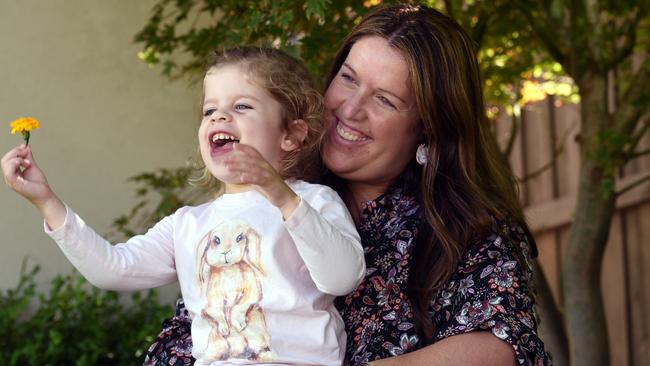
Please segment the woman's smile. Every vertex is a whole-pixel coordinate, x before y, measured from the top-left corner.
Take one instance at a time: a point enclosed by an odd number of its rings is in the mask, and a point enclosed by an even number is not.
[[[368,136],[356,130],[349,127],[339,120],[337,118],[336,128],[335,128],[337,135],[346,141],[351,142],[363,142],[368,140],[369,138]]]

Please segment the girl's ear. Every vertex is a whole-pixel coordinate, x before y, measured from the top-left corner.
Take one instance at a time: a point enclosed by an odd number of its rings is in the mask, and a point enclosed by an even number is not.
[[[309,129],[307,124],[303,119],[298,119],[289,123],[286,133],[282,141],[281,145],[281,149],[286,152],[290,152],[301,148],[305,139],[306,139]]]

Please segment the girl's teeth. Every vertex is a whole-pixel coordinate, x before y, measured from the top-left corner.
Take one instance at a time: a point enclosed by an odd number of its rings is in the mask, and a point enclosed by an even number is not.
[[[350,141],[364,141],[368,139],[365,137],[359,136],[348,132],[343,129],[340,124],[336,126],[336,128],[337,134],[345,140]]]
[[[224,140],[226,139],[231,140],[235,140],[237,139],[233,136],[225,134],[219,133],[212,136],[212,142],[215,142],[219,140]]]

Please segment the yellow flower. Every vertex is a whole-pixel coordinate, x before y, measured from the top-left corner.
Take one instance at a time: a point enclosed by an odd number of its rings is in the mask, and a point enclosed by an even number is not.
[[[11,129],[12,127],[11,133],[14,134],[17,132],[28,132],[32,130],[32,129],[36,129],[40,127],[39,123],[36,119],[29,117],[24,118],[20,118],[15,120],[11,123]]]
[[[35,119],[30,117],[20,118],[10,123],[12,128],[11,133],[14,134],[17,132],[21,133],[25,141],[25,144],[28,145],[30,137],[30,131],[33,129],[39,128],[40,126],[39,122]]]

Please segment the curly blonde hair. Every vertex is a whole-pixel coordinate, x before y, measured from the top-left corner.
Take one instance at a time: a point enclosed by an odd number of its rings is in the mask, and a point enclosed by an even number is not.
[[[307,134],[300,148],[288,153],[282,161],[282,167],[279,173],[283,178],[295,178],[314,183],[320,177],[322,168],[320,153],[320,148],[323,136],[323,129],[321,120],[323,107],[322,96],[315,87],[312,78],[304,65],[281,50],[263,47],[236,47],[219,52],[215,52],[215,56],[210,63],[207,69],[208,74],[221,67],[235,64],[241,67],[248,75],[254,84],[264,89],[282,106],[283,114],[283,127],[287,130],[292,121],[300,119],[304,121],[308,128]],[[221,192],[221,184],[202,163],[198,168],[202,173],[198,179],[191,180],[193,184],[206,187],[215,193]]]

